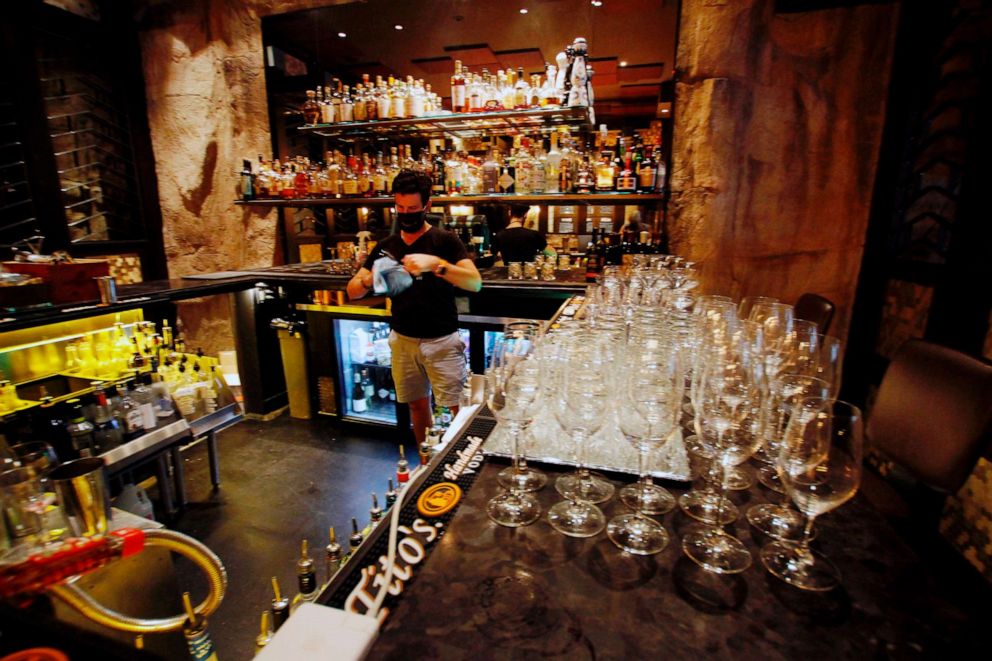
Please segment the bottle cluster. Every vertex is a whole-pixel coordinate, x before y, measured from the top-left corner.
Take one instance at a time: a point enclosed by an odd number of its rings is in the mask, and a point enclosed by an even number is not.
[[[368,74],[364,74],[361,82],[352,87],[342,84],[341,80],[335,79],[334,86],[324,86],[306,92],[307,98],[301,109],[306,125],[324,125],[340,123],[423,117],[440,114],[443,108],[440,96],[431,90],[431,85],[409,76],[404,80],[390,76],[384,80],[382,76],[377,76],[373,84]]]
[[[647,231],[625,231],[618,233],[612,233],[594,228],[585,252],[586,281],[594,282],[606,266],[615,266],[628,265],[633,262],[634,255],[652,255],[665,253],[659,236],[653,236]]]
[[[433,195],[462,196],[504,194],[610,193],[617,192],[662,193],[666,187],[667,167],[659,145],[647,144],[638,136],[620,137],[612,147],[607,144],[603,126],[595,145],[584,145],[566,129],[555,130],[546,140],[541,136],[514,136],[512,146],[505,149],[496,146],[480,153],[446,147],[444,141],[433,141],[415,157],[412,145],[406,144],[391,147],[388,157],[381,151],[375,154],[354,152],[346,156],[339,151],[327,151],[324,162],[316,163],[302,156],[286,162],[267,162],[259,155],[258,170],[253,172],[251,161],[245,160],[241,177],[242,199],[352,198],[388,196],[396,175],[404,168],[430,175]]]
[[[456,60],[454,73],[451,78],[451,112],[458,113],[529,109],[560,106],[563,101],[560,90],[556,85],[557,66],[546,64],[546,74],[543,79],[541,75],[536,74],[526,77],[522,68],[503,70],[497,70],[495,74],[484,68],[479,72],[473,73]]]

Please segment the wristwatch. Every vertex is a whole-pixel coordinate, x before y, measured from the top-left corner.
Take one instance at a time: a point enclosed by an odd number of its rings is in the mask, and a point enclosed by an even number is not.
[[[443,276],[446,274],[449,263],[445,259],[440,259],[438,265],[434,270],[434,274],[438,276]]]

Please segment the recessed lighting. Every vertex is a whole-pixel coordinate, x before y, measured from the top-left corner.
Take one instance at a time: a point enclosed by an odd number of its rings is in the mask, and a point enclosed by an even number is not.
[[[528,9],[524,8],[521,8],[519,11],[520,14],[526,14],[528,13]]]
[[[627,61],[620,61],[619,64],[620,67],[625,67],[628,65]]]
[[[603,4],[602,0],[591,0],[591,4],[595,7],[599,7]]]
[[[348,35],[344,32],[338,32],[337,35],[340,38],[344,38]]]
[[[403,26],[399,24],[397,24],[393,27],[397,30],[403,30]]]

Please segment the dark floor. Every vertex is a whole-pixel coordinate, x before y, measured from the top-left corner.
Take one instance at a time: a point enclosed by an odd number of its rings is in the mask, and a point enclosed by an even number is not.
[[[295,564],[303,536],[309,540],[321,583],[326,579],[323,569],[323,547],[327,544],[328,526],[334,525],[341,543],[347,545],[351,517],[356,517],[361,525],[367,523],[372,490],[382,499],[399,457],[397,443],[375,428],[343,431],[338,422],[325,418],[309,421],[294,420],[285,415],[273,422],[244,421],[218,435],[221,475],[221,488],[213,493],[209,477],[206,446],[202,443],[186,450],[184,457],[189,504],[172,527],[204,542],[222,559],[229,576],[228,592],[219,610],[210,618],[209,627],[219,658],[229,661],[252,658],[261,611],[267,608],[272,597],[270,578],[275,574],[285,594],[296,594]],[[176,560],[181,583],[201,599],[206,587],[197,570],[180,558]],[[408,456],[416,457],[412,447],[406,448]]]

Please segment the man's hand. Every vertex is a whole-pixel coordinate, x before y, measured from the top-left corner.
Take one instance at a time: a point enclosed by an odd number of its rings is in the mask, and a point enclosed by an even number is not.
[[[440,263],[440,258],[432,255],[417,253],[405,255],[402,261],[404,268],[412,275],[416,277],[427,272],[434,272]]]

